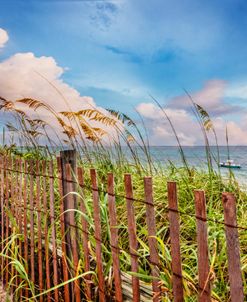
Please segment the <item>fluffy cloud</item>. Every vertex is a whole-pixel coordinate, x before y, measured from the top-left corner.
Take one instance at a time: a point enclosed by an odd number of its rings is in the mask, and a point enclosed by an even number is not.
[[[237,123],[233,121],[226,121],[222,118],[218,118],[214,120],[214,125],[217,133],[218,139],[220,145],[225,145],[226,143],[226,125],[229,139],[229,145],[247,145],[247,136],[246,127],[245,125],[247,121],[247,116],[245,116],[239,121],[241,122]]]
[[[151,144],[158,145],[172,145],[176,144],[175,136],[168,121],[166,117],[160,108],[151,103],[142,103],[137,106],[137,110],[145,119],[146,125],[149,130],[151,142]],[[175,127],[179,140],[182,145],[192,145],[196,144],[198,136],[199,130],[200,130],[198,126],[191,117],[185,110],[181,109],[175,109],[167,108],[165,110],[172,123]]]
[[[0,63],[0,95],[8,99],[13,100],[25,97],[32,97],[46,102],[58,111],[67,110],[72,106],[72,110],[77,110],[96,105],[91,97],[82,97],[77,90],[73,88],[64,82],[61,77],[65,70],[57,64],[53,57],[36,57],[33,53],[29,53],[18,53],[6,60]]]
[[[14,100],[29,97],[42,101],[52,107],[56,112],[65,111],[76,111],[89,108],[97,109],[105,113],[104,109],[96,105],[92,97],[86,96],[81,96],[78,91],[63,81],[61,77],[65,70],[64,68],[60,67],[52,57],[36,57],[33,53],[18,53],[0,63],[0,96],[1,96],[9,100]],[[17,108],[24,110],[26,114],[33,118],[41,118],[47,122],[55,128],[58,128],[55,118],[44,109],[38,110],[37,113],[25,106],[20,104]],[[111,130],[106,128],[105,130]]]
[[[215,79],[217,80],[211,80],[206,82],[202,89],[198,91],[191,94],[193,101],[197,103],[207,110],[211,116],[218,116],[224,114],[232,113],[241,110],[240,107],[228,104],[224,100],[225,94],[228,87],[226,81]],[[191,103],[187,95],[182,95],[171,99],[168,105],[173,108],[183,108],[188,110],[191,106]]]
[[[184,145],[203,145],[204,143],[202,132],[197,121],[188,109],[189,105],[185,106],[184,103],[188,97],[186,96],[173,98],[164,109],[171,121],[175,129],[181,144]],[[140,103],[136,108],[139,113],[143,116],[150,136],[150,143],[154,145],[177,145],[176,140],[173,132],[162,110],[152,103]],[[243,113],[238,122],[231,120],[224,120],[222,116],[212,116],[212,121],[217,134],[217,137],[219,145],[226,145],[226,126],[228,130],[229,142],[230,145],[247,145],[247,134],[246,130],[247,126],[247,114]],[[214,82],[215,85],[205,85],[201,92],[197,92],[194,96],[197,96],[196,101],[202,105],[207,110],[213,111],[219,115],[221,111],[216,109],[224,105],[222,99],[223,90],[219,89],[218,85]],[[209,133],[210,143],[215,144],[215,139],[213,135]],[[210,87],[209,91],[204,87]],[[178,109],[179,105],[183,109]]]
[[[9,39],[7,31],[1,28],[0,29],[0,48],[4,47],[5,45]]]
[[[231,85],[226,91],[226,95],[227,97],[243,99],[247,99],[247,82],[245,81],[246,82],[242,82]]]

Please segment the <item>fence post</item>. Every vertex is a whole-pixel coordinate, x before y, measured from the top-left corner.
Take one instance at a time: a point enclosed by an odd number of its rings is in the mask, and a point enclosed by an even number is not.
[[[68,214],[70,215],[70,236],[72,252],[72,275],[74,278],[77,274],[79,261],[79,248],[78,250],[79,245],[77,243],[77,230],[75,216],[75,212],[71,210]],[[68,185],[70,189],[67,191],[71,192],[74,192],[73,185],[73,178],[70,164],[66,164],[66,180],[68,181]],[[76,279],[74,282],[73,295],[74,297],[76,302],[80,302],[81,301],[80,290],[80,281],[82,280]],[[73,203],[73,199],[74,195],[70,194],[68,196],[68,205],[70,205],[71,206],[67,209],[77,209],[76,205]]]
[[[72,254],[74,250],[78,251],[76,238],[78,238],[76,228],[74,227],[75,223],[75,211],[65,212],[70,209],[77,209],[76,203],[76,199],[75,195],[68,194],[71,192],[76,190],[75,178],[76,172],[76,159],[77,155],[76,150],[66,150],[60,152],[61,173],[62,179],[62,184],[63,210],[65,211],[64,216],[65,241],[66,247],[66,253],[72,264],[75,257],[76,256]],[[70,301],[75,301],[74,288],[73,283],[71,281],[70,286]],[[68,175],[68,165],[70,166],[72,181],[69,179],[70,175]],[[73,277],[73,273],[72,275],[69,277]],[[77,259],[79,256],[77,254]]]
[[[174,302],[180,302],[184,301],[183,290],[183,285],[181,261],[179,231],[180,233],[179,216],[178,210],[177,191],[177,187],[176,182],[169,182],[167,183],[169,214],[168,216],[169,220],[169,225],[171,244],[171,250],[172,264],[171,262],[173,276],[172,274]]]
[[[194,190],[195,202],[196,219],[197,229],[197,233],[198,255],[198,260],[199,282],[199,289],[198,302],[210,302],[211,300],[210,272],[208,253],[208,238],[207,233],[206,210],[206,202],[205,195],[204,191],[200,190]]]
[[[240,255],[238,233],[237,225],[236,204],[236,200],[234,194],[230,193],[222,193],[222,199],[224,212],[225,230],[227,245],[228,267],[229,276],[230,284],[230,289],[231,301],[243,302],[244,300],[243,285],[241,271]]]

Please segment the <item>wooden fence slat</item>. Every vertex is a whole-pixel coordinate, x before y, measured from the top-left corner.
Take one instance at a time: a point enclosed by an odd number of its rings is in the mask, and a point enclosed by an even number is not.
[[[10,187],[10,211],[12,218],[11,216],[10,223],[10,235],[11,237],[12,233],[17,232],[15,225],[15,220],[16,222],[15,216],[16,204],[16,200],[15,196],[16,192],[16,185],[15,168],[15,161],[11,156],[11,163],[10,170],[11,168],[10,176],[11,180]],[[15,274],[14,264],[12,263],[10,266],[11,273],[10,274],[10,278],[13,278]],[[11,282],[11,286],[10,288],[11,294],[13,294],[15,289],[15,285],[14,282]],[[13,252],[13,247],[15,250],[16,246],[16,238],[13,243],[13,245],[11,245],[11,249]]]
[[[13,212],[14,224],[17,235],[21,234],[20,233],[20,228],[19,230],[20,223],[20,219],[21,215],[20,210],[21,210],[20,203],[20,198],[19,200],[20,194],[19,195],[20,188],[19,179],[20,175],[19,170],[20,169],[19,164],[19,159],[15,158],[13,162],[13,168],[14,172],[12,173],[14,177],[13,176],[14,194],[13,198],[14,200],[13,205],[14,207]],[[20,283],[20,276],[14,265],[13,273],[14,271],[13,276],[15,276],[14,292],[17,289]],[[18,257],[19,258],[21,254],[21,242],[20,237],[17,237],[15,241],[15,248],[17,249]]]
[[[12,227],[16,234],[20,234],[19,231],[19,182],[18,184],[19,176],[19,172],[18,174],[19,166],[19,160],[14,158],[13,159],[12,170],[13,168],[12,176],[13,194],[12,201],[13,211],[12,209],[13,219],[13,223]],[[19,275],[14,265],[13,264],[12,269],[12,276],[15,276],[15,282],[13,282],[13,293],[14,293],[20,283],[20,280]],[[15,248],[18,252],[18,255],[20,255],[20,241],[18,237],[15,240]]]
[[[131,176],[130,174],[125,174],[124,177],[126,200],[127,211],[128,227],[129,243],[131,262],[131,271],[135,273],[138,273],[138,254],[137,252],[138,248],[138,244],[136,230],[136,225],[134,209],[133,200],[133,190]],[[132,276],[132,286],[133,302],[140,302],[140,285],[139,278],[135,276]]]
[[[48,291],[51,287],[51,279],[50,270],[49,251],[49,245],[48,226],[48,220],[49,212],[47,202],[47,192],[48,194],[47,187],[47,176],[46,178],[47,172],[47,163],[44,159],[42,162],[42,176],[43,174],[42,181],[42,199],[44,211],[45,212],[44,219],[44,228],[45,248],[45,272],[46,288]],[[51,302],[51,292],[47,292],[47,302]]]
[[[53,248],[52,248],[53,268],[53,282],[54,286],[57,286],[59,282],[58,281],[58,268],[57,253],[56,234],[55,218],[54,199],[55,201],[54,194],[54,174],[53,163],[51,160],[49,163],[49,177],[50,197],[50,214],[51,228],[52,244]],[[59,295],[57,287],[54,291],[54,298],[56,302],[59,302]]]
[[[85,272],[91,271],[90,270],[90,253],[88,243],[89,245],[88,227],[88,223],[86,219],[83,215],[81,215],[82,233],[82,239],[84,260],[84,264]],[[81,195],[80,209],[82,213],[86,216],[87,215],[87,211],[85,206],[84,191],[84,172],[82,168],[78,167],[77,169],[77,173],[78,183],[80,187]],[[92,299],[91,277],[91,276],[92,275],[88,274],[84,276],[85,284],[85,293],[87,301],[91,301]]]
[[[100,213],[99,196],[96,170],[94,169],[90,169],[90,173],[92,186],[93,208],[94,209],[93,213],[94,219],[95,229],[96,251],[97,271],[99,283],[99,298],[100,302],[105,302],[105,288],[103,270],[102,254],[101,241],[101,222]]]
[[[14,211],[15,217],[15,221],[18,234],[19,235],[21,234],[20,225],[21,214],[20,197],[21,186],[20,181],[20,175],[21,177],[20,168],[20,161],[21,160],[17,159],[15,161],[15,166],[16,174],[15,172],[16,177],[15,184],[16,182],[15,195],[15,213]],[[15,277],[16,275],[15,284],[15,290],[16,290],[21,282],[20,277],[20,275],[16,269],[15,270]],[[16,243],[18,251],[18,257],[21,257],[21,247],[22,247],[21,243],[22,243],[20,238],[19,236],[16,240]],[[20,288],[19,294],[21,297],[21,290]]]
[[[30,230],[31,250],[31,255],[30,259],[31,263],[31,280],[35,285],[35,248],[34,243],[35,245],[34,236],[34,195],[33,197],[34,189],[34,178],[33,174],[34,172],[34,165],[33,161],[29,161],[30,179],[29,185],[30,185],[29,191],[30,207]]]
[[[5,166],[6,168],[5,172],[6,178],[5,177],[6,183],[5,189],[6,191],[6,197],[5,202],[6,216],[5,235],[5,247],[8,243],[9,239],[8,239],[10,234],[9,229],[9,207],[9,197],[10,183],[10,172],[7,170],[11,168],[10,167],[9,162],[10,164],[10,158],[8,157],[6,157],[6,164]],[[9,268],[8,263],[9,265],[9,260],[7,257],[5,260],[5,280],[3,277],[3,281],[4,279],[7,285],[9,281]],[[6,250],[6,255],[9,256],[9,252],[7,251]]]
[[[198,261],[199,283],[199,287],[198,302],[211,302],[211,295],[210,272],[209,262],[208,249],[208,237],[207,233],[206,210],[206,203],[205,192],[201,190],[194,190],[195,204],[196,221],[197,229],[197,233],[198,255]]]
[[[2,252],[4,247],[5,233],[5,202],[4,198],[5,193],[4,193],[5,175],[5,159],[2,155],[1,157],[1,252]],[[5,266],[4,257],[1,257],[1,278],[3,281],[4,277],[4,268]]]
[[[109,216],[110,228],[110,240],[113,262],[113,271],[115,287],[115,297],[117,302],[121,302],[123,301],[122,292],[121,279],[121,275],[119,257],[118,236],[118,227],[117,220],[116,205],[114,187],[114,177],[112,173],[109,173],[108,176],[107,181],[108,203]]]
[[[78,252],[76,224],[75,218],[74,205],[75,207],[74,201],[74,197],[72,194],[73,190],[72,179],[73,181],[72,176],[71,166],[69,163],[65,165],[66,171],[66,176],[68,193],[67,198],[67,210],[73,210],[67,214],[71,214],[70,218],[69,220],[71,224],[70,227],[70,242],[72,250],[73,266],[73,276],[74,278],[77,274],[78,265],[79,261]],[[77,279],[74,282],[74,295],[76,302],[80,302],[81,298],[80,291],[80,281],[81,280]]]
[[[36,195],[37,211],[37,215],[38,239],[38,262],[39,282],[39,290],[41,293],[44,289],[43,284],[43,267],[42,262],[43,264],[42,245],[42,226],[41,207],[41,203],[40,198],[41,193],[40,176],[40,162],[38,159],[36,162]],[[43,295],[41,295],[39,299],[41,301],[43,301]]]
[[[172,272],[172,280],[173,290],[174,302],[180,302],[184,301],[183,286],[182,267],[181,263],[180,242],[180,219],[178,211],[177,188],[176,182],[167,182],[168,202],[169,211],[168,215],[171,246],[171,256],[172,260],[171,264]]]
[[[237,225],[236,202],[236,199],[233,193],[222,193],[222,199],[224,212],[225,232],[227,244],[228,268],[230,284],[230,289],[231,301],[243,302],[244,300],[243,284],[241,270],[240,254],[240,250]]]
[[[42,161],[42,174],[46,176],[40,176],[40,161],[23,161],[14,157],[0,157],[0,206],[1,214],[0,221],[1,249],[9,243],[9,237],[15,232],[23,234],[24,242],[17,238],[15,243],[19,251],[20,258],[24,258],[26,264],[25,268],[35,286],[35,291],[39,287],[39,293],[59,284],[60,279],[66,282],[71,277],[77,276],[79,267],[79,257],[81,245],[78,245],[76,218],[74,210],[78,204],[82,213],[81,221],[82,229],[82,246],[85,272],[90,271],[90,244],[88,220],[84,217],[88,214],[84,199],[84,172],[82,168],[76,168],[75,163],[64,162],[62,169],[61,158],[57,158],[59,192],[62,200],[66,191],[66,202],[61,202],[60,210],[62,258],[63,275],[61,279],[58,274],[60,262],[58,255],[55,212],[55,190],[53,161],[49,162],[49,175],[47,176],[47,163]],[[223,193],[222,198],[224,213],[231,301],[244,302],[244,297],[236,209],[236,199],[233,193]],[[211,302],[211,290],[205,193],[201,190],[194,190],[197,232],[198,256],[199,290],[198,301],[203,302]],[[174,302],[184,302],[182,271],[179,234],[180,229],[176,182],[167,182],[170,231]],[[149,258],[152,280],[153,302],[161,302],[161,287],[159,267],[159,257],[158,242],[156,236],[155,209],[154,205],[152,177],[144,177],[144,184],[148,244],[150,253]],[[108,173],[107,181],[108,205],[110,228],[110,241],[113,264],[113,273],[115,289],[115,301],[123,302],[122,284],[119,258],[120,254],[118,243],[119,238],[114,178],[113,173]],[[99,301],[104,302],[108,300],[108,294],[105,283],[102,250],[102,238],[100,196],[98,186],[96,169],[91,169],[90,174],[92,187],[93,213],[96,246],[95,250],[98,281]],[[137,237],[132,183],[130,174],[124,174],[124,181],[126,200],[131,267],[132,273],[138,273],[138,242]],[[77,279],[72,286],[67,284],[61,289],[56,289],[45,296],[38,297],[40,301],[50,301],[80,302],[82,298],[80,287],[81,280]],[[3,270],[2,275],[3,283],[8,286],[11,276],[17,275],[12,284],[11,290],[15,295],[14,290],[22,281],[14,265],[9,265],[11,260],[1,257],[0,266]],[[98,299],[94,295],[92,285],[92,274],[84,276],[86,301],[92,301]],[[136,276],[132,276],[132,284],[133,302],[140,302],[140,279]],[[68,192],[74,192],[80,185],[83,198],[79,205],[79,198]],[[20,296],[24,295],[27,300],[30,295],[27,283],[25,290],[20,290]],[[50,257],[50,243],[48,229],[49,225],[51,229],[52,257]],[[43,263],[43,234],[45,239],[45,269]],[[67,263],[66,255],[70,258],[66,245],[71,249],[72,261]],[[70,241],[64,240],[68,230]],[[76,173],[78,184],[73,181]],[[68,220],[65,222],[64,210]],[[11,256],[10,251],[6,251],[7,255]],[[72,264],[69,271],[68,263]],[[49,215],[43,215],[43,211]],[[36,242],[38,248],[36,252]]]
[[[20,212],[19,219],[19,231],[21,235],[23,232],[23,206],[22,202],[23,196],[23,163],[22,159],[19,159],[19,182],[18,186],[19,192],[19,208]],[[22,241],[22,245],[23,247],[23,243]]]
[[[23,215],[24,215],[22,199],[23,197],[23,163],[22,159],[18,159],[19,172],[18,185],[18,206],[19,214],[18,212],[19,222],[19,234],[23,234]],[[19,252],[21,259],[24,259],[24,243],[22,239],[19,239]],[[17,286],[23,281],[20,276],[17,280]],[[23,294],[23,287],[21,287],[20,292],[20,296],[22,300]]]
[[[10,176],[11,180],[10,187],[10,209],[9,207],[11,217],[10,222],[10,229],[11,233],[9,234],[10,236],[13,234],[10,234],[15,231],[16,233],[15,222],[15,211],[16,207],[15,205],[16,201],[15,197],[16,190],[16,186],[15,169],[15,161],[11,156],[10,158]],[[15,273],[14,265],[13,262],[10,266],[10,278],[12,279],[14,277]],[[14,282],[11,282],[10,290],[12,295],[14,293],[15,287]],[[14,244],[16,244],[16,240],[15,239]],[[12,250],[12,246],[13,246],[12,244],[11,248]]]
[[[64,214],[64,205],[63,198],[62,177],[61,158],[57,156],[57,166],[59,182],[59,189],[61,201],[60,199],[60,214],[61,232],[61,236],[62,240],[61,244],[62,250],[62,259],[63,277],[63,281],[66,282],[69,280],[69,276],[67,260],[67,254],[65,238],[65,233]],[[69,284],[65,284],[64,287],[64,296],[65,302],[70,302]]]
[[[27,227],[28,223],[27,208],[27,195],[28,177],[27,172],[28,174],[28,164],[26,160],[24,162],[24,170],[23,189],[23,208],[24,206],[23,213],[23,223],[24,243],[24,250],[25,270],[28,276],[29,273],[29,268],[28,249],[28,232]],[[29,296],[28,284],[26,284],[25,289],[25,298],[28,298]]]
[[[152,282],[153,292],[153,302],[157,302],[161,300],[161,291],[159,279],[159,258],[157,241],[156,236],[156,232],[155,215],[153,197],[153,192],[152,177],[145,177],[144,180],[145,201],[146,203],[146,218],[148,230],[148,242],[150,251],[151,273],[151,274],[153,278]]]
[[[4,183],[3,186],[3,199],[4,217],[4,227],[2,233],[4,235],[2,235],[5,241],[4,242],[5,247],[7,243],[7,228],[8,224],[7,219],[8,221],[7,207],[8,189],[8,181],[7,168],[8,162],[6,157],[4,157],[3,176]],[[2,271],[2,280],[6,280],[5,281],[7,285],[6,274],[7,259],[4,257],[3,257],[3,267],[6,269]]]

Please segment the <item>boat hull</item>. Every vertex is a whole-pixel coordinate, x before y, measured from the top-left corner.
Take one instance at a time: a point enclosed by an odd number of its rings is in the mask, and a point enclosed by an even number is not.
[[[230,165],[220,164],[220,167],[228,168],[235,169],[239,169],[242,167],[239,165]]]

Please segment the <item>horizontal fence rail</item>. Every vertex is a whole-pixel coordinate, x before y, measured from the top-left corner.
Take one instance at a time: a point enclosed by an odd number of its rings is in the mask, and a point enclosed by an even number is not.
[[[179,196],[176,182],[167,182],[167,206],[163,206],[162,212],[169,225],[165,237],[160,237],[160,230],[156,228],[159,215],[154,198],[155,189],[152,177],[143,177],[143,199],[134,198],[135,191],[131,174],[125,174],[123,178],[123,194],[115,194],[116,186],[113,173],[104,176],[106,187],[102,185],[100,177],[95,169],[86,172],[82,167],[77,166],[75,151],[63,151],[56,161],[26,160],[0,156],[0,194],[1,278],[5,286],[18,301],[26,301],[33,299],[39,301],[63,301],[67,302],[92,301],[132,301],[136,302],[143,301],[184,301],[187,281],[191,286],[190,290],[200,302],[211,301],[212,297],[213,280],[210,263],[210,252],[208,238],[208,222],[225,226],[226,243],[230,292],[229,296],[232,301],[244,302],[244,292],[240,259],[240,251],[238,231],[247,229],[237,225],[236,200],[232,193],[222,193],[222,217],[224,214],[224,222],[206,216],[207,204],[204,191],[194,190],[194,213],[189,213],[179,210]],[[181,217],[194,218],[196,229],[198,278],[191,280],[184,272],[180,235]],[[171,280],[171,288],[164,287],[163,283],[167,278]],[[140,217],[138,210],[145,205],[144,217]],[[144,267],[149,274],[149,278],[142,275]],[[170,250],[170,258],[165,258],[166,249]],[[121,211],[126,211],[126,217],[121,217]],[[127,244],[121,242],[125,235]],[[136,221],[142,221],[141,227]]]

